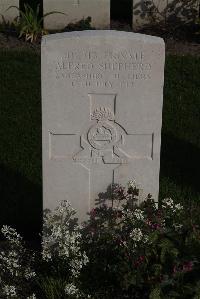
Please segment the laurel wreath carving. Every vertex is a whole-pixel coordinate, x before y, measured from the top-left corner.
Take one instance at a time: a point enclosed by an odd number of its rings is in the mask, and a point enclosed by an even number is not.
[[[92,120],[103,121],[108,120],[112,120],[110,121],[114,120],[114,114],[109,108],[105,107],[99,107],[101,108],[96,108],[92,114],[91,117]]]

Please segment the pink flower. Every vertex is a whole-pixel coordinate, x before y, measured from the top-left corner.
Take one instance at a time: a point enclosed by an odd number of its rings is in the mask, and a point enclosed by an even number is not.
[[[153,223],[148,219],[146,222],[147,225],[151,228],[157,230],[161,228],[161,224],[159,223]]]
[[[145,259],[145,257],[144,256],[140,256],[139,258],[142,263]]]
[[[176,264],[173,269],[173,273],[176,274],[177,272],[181,272],[179,271],[178,270]]]
[[[185,262],[183,265],[183,272],[188,272],[192,271],[193,267],[193,263],[190,261],[189,262]]]
[[[144,262],[145,258],[145,256],[139,256],[139,258],[137,259],[133,265],[137,268],[139,266]]]
[[[175,265],[173,269],[173,273],[175,274],[178,273],[183,273],[192,271],[193,267],[193,262],[191,261],[187,262],[184,262],[184,263],[177,266]]]

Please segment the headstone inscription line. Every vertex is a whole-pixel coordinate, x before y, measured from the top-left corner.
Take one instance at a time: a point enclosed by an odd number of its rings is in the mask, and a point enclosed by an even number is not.
[[[106,192],[108,186],[113,183],[124,183],[133,178],[142,185],[143,194],[151,192],[157,200],[159,183],[160,138],[162,114],[162,99],[164,60],[164,43],[160,38],[144,36],[139,34],[110,31],[85,31],[52,35],[44,38],[42,44],[42,90],[43,98],[42,102],[43,128],[43,180],[44,208],[56,208],[60,201],[67,198],[78,211],[78,215],[81,220],[85,219],[87,213],[95,204],[95,200],[101,192]]]

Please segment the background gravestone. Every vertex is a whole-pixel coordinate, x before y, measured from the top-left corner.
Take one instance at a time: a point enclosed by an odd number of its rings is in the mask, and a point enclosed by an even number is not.
[[[154,25],[158,22],[171,23],[174,27],[176,22],[177,24],[194,22],[198,19],[199,13],[199,0],[151,0],[147,1],[141,0],[133,0],[133,29],[136,29],[148,24]]]
[[[2,17],[1,15],[3,15],[6,21],[10,21],[11,22],[19,15],[19,11],[15,8],[9,8],[11,9],[7,10],[10,6],[17,6],[19,9],[19,0],[0,0],[0,17],[0,18],[2,22]]]
[[[44,19],[44,25],[46,29],[62,29],[66,27],[70,23],[75,23],[80,20],[84,18],[85,20],[89,15],[92,19],[92,24],[95,28],[102,29],[109,28],[110,24],[110,0],[97,0],[93,1],[89,0],[43,0],[43,8],[44,14],[53,11],[58,11],[66,14],[67,15],[56,14],[50,15]]]
[[[87,211],[94,207],[95,201],[101,192],[106,193],[107,187],[112,183],[124,183],[133,178],[141,185],[143,190],[140,190],[140,200],[150,192],[157,200],[159,188],[159,177],[162,107],[163,99],[164,65],[164,43],[161,38],[132,33],[112,31],[84,31],[51,35],[43,38],[42,47],[42,108],[43,130],[43,184],[44,208],[55,208],[60,201],[67,199],[72,202],[73,207],[77,209],[80,219],[84,219]]]

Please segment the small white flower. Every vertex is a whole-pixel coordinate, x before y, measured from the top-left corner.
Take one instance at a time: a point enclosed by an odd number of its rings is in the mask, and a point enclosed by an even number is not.
[[[148,235],[144,235],[142,241],[144,242],[142,243],[146,243],[150,240],[149,239]]]
[[[79,293],[79,291],[77,287],[72,283],[68,284],[67,284],[65,288],[65,293],[70,296],[71,295],[78,295]]]
[[[15,286],[5,285],[3,289],[3,293],[8,297],[15,297],[17,295]]]
[[[144,212],[142,210],[138,209],[136,209],[133,214],[136,219],[139,220],[144,220],[144,214],[143,216]]]
[[[42,258],[44,261],[48,261],[47,262],[52,260],[52,256],[50,252],[48,252],[48,249],[43,247],[42,254]]]
[[[171,198],[168,198],[164,199],[162,203],[162,207],[163,209],[167,209],[167,208],[171,209],[173,213],[177,213],[175,212],[179,211],[183,209],[183,207],[180,203],[176,204],[174,202]]]
[[[128,182],[128,186],[130,189],[130,187],[134,189],[135,187],[136,189],[136,181],[135,180],[131,180]]]
[[[135,242],[140,242],[142,240],[143,234],[141,230],[141,229],[138,228],[134,228],[130,234],[130,238]]]
[[[36,273],[30,269],[26,269],[24,275],[27,280],[28,280],[36,276]]]
[[[9,251],[1,251],[0,254],[0,263],[1,271],[3,272],[7,272],[7,271],[13,276],[18,276],[19,272],[19,270],[21,266],[19,263],[19,258],[18,254],[15,250],[11,250]]]
[[[18,246],[21,246],[22,237],[18,234],[16,230],[6,225],[2,225],[4,226],[1,229],[1,231],[5,238],[10,242]]]
[[[175,209],[178,210],[183,210],[183,206],[179,203],[177,204],[175,204]]]
[[[35,294],[33,293],[31,296],[27,297],[27,299],[37,299]]]
[[[135,218],[133,213],[134,212],[129,209],[123,209],[122,212],[122,216],[124,220],[127,219],[129,219],[132,223],[132,225],[135,221]]]
[[[169,207],[169,208],[173,208],[174,204],[173,200],[171,198],[168,198],[164,199],[162,203],[163,203],[162,207],[164,208]]]
[[[175,230],[176,231],[180,231],[182,229],[183,225],[181,224],[175,224],[177,223],[173,224],[173,226]]]

